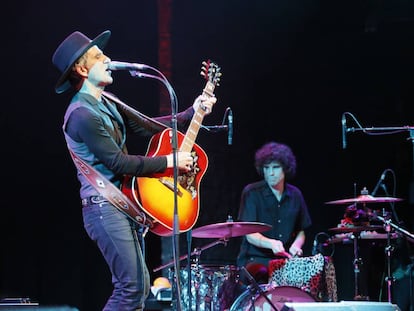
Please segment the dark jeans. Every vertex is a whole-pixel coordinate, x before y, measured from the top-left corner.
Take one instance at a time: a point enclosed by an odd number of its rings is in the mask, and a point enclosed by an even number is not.
[[[143,243],[142,235],[137,229],[137,225],[113,206],[107,202],[102,202],[83,207],[83,219],[85,229],[91,239],[96,242],[108,265],[112,275],[112,283],[114,287],[113,291],[104,308],[104,311],[122,311],[143,310],[144,306],[144,302],[149,293],[150,285],[149,275],[142,250],[140,242]]]

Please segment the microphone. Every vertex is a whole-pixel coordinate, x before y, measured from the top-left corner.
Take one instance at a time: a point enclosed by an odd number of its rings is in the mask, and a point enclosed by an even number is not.
[[[344,114],[342,114],[342,149],[346,149],[347,142],[346,141],[346,134],[347,130],[346,125],[346,115]]]
[[[386,176],[386,174],[388,170],[387,168],[386,170],[384,170],[374,189],[371,194],[372,196],[376,196],[375,195],[377,192],[379,188],[383,182]]]
[[[386,195],[387,196],[389,196],[388,190],[386,185],[383,183],[381,183],[381,187]]]
[[[229,106],[228,111],[228,145],[232,145],[233,133],[233,114],[231,109]]]
[[[121,70],[136,71],[145,69],[149,67],[148,65],[135,63],[131,63],[116,61],[111,61],[108,66],[108,69],[113,70],[111,71]]]

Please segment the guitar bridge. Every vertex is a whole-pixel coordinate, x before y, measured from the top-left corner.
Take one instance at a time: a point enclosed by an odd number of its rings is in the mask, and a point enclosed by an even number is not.
[[[174,191],[174,185],[170,178],[160,177],[159,180],[161,183],[172,191]],[[183,193],[177,187],[177,195],[181,197],[183,196]]]

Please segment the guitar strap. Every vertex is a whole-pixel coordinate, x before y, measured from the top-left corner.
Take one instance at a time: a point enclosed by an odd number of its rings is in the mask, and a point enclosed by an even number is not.
[[[141,211],[139,207],[133,202],[117,187],[98,171],[82,160],[71,150],[70,146],[68,146],[69,151],[75,165],[78,169],[88,180],[93,187],[114,206],[125,215],[138,224],[147,227],[145,230],[144,235],[153,224],[151,220],[146,217],[145,213]]]
[[[149,117],[142,113],[134,109],[125,103],[115,96],[103,90],[102,95],[111,101],[116,103],[121,110],[128,114],[133,116],[135,121],[143,128],[153,133],[157,133],[162,131],[168,128],[166,125],[154,119]]]

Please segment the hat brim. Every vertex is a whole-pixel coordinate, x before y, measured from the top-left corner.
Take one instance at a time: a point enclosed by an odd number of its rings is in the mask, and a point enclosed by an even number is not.
[[[70,88],[71,86],[70,82],[68,81],[68,77],[71,71],[73,66],[78,59],[91,47],[95,45],[102,49],[106,46],[111,35],[111,31],[107,30],[100,34],[95,38],[87,45],[82,49],[79,50],[77,54],[73,56],[73,61],[62,74],[58,80],[55,86],[55,91],[59,94],[64,92]]]

